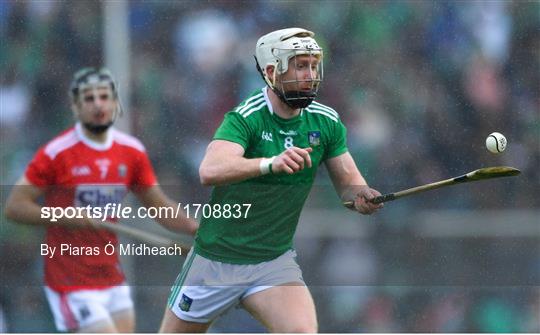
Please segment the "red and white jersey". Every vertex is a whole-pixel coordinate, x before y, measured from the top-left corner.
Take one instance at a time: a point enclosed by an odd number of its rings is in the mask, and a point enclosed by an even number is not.
[[[77,207],[103,207],[108,203],[120,203],[131,188],[155,186],[157,181],[149,159],[141,142],[135,138],[112,128],[108,130],[106,143],[96,143],[84,135],[82,127],[79,123],[72,128],[64,132],[41,148],[37,153],[27,168],[25,175],[32,184],[45,189],[45,206],[64,207],[72,206]],[[117,248],[117,238],[115,234],[105,230],[85,229],[69,229],[65,227],[52,225],[47,228],[46,242],[49,247],[57,247],[54,257],[45,256],[45,284],[59,293],[91,288],[103,288],[121,284],[125,279],[119,264],[117,252],[109,256],[104,253],[104,246],[110,242]],[[99,248],[99,255],[80,255],[76,249],[88,251],[88,247]],[[66,252],[60,255],[61,244],[69,244],[73,252]]]

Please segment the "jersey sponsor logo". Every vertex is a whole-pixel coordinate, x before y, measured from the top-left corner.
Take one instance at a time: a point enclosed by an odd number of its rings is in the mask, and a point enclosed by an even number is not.
[[[107,203],[117,204],[121,203],[127,192],[126,186],[122,185],[94,185],[87,184],[83,185],[78,185],[76,189],[74,205],[77,207],[85,207],[89,205],[92,207],[104,207]]]
[[[192,303],[193,301],[193,299],[184,294],[182,294],[181,300],[178,305],[181,310],[185,312],[189,311]]]
[[[85,165],[81,166],[74,166],[71,170],[72,175],[75,176],[86,176],[91,174],[91,170],[89,166]]]
[[[308,131],[308,137],[309,145],[312,146],[318,146],[320,145],[320,141],[321,133],[320,131]]]
[[[286,131],[280,130],[279,133],[286,136],[294,136],[298,135],[298,132],[293,130]]]
[[[269,132],[262,131],[262,133],[261,137],[263,140],[273,142],[273,139],[272,134],[273,133]]]

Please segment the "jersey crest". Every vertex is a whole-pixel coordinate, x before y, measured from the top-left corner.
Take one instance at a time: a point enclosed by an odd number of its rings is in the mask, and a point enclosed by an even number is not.
[[[320,144],[321,131],[308,131],[308,141],[310,146],[319,146]]]

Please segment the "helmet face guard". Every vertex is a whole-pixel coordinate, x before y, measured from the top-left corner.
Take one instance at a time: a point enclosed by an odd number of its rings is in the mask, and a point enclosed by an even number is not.
[[[309,62],[307,66],[309,70],[309,75],[308,79],[299,77],[298,71],[294,71],[295,77],[294,79],[284,80],[276,80],[275,76],[276,72],[282,74],[287,71],[283,71],[282,62],[278,63],[278,67],[274,73],[273,83],[275,88],[283,95],[286,104],[295,109],[308,107],[317,96],[318,91],[323,78],[322,50],[310,50],[306,51],[302,50],[284,50],[274,49],[278,52],[294,53],[296,55],[292,57],[292,65],[294,69],[298,69],[298,56],[308,55]],[[310,86],[308,91],[301,88],[301,83],[308,83]],[[311,64],[316,60],[316,64]]]
[[[316,98],[319,87],[323,79],[323,52],[314,39],[313,40],[314,33],[301,28],[289,28],[272,32],[260,38],[257,43],[255,58],[258,70],[266,83],[284,103],[294,109],[303,108],[307,107]],[[310,64],[308,64],[310,75],[308,79],[298,77],[298,56],[309,55]],[[288,71],[289,63],[291,59],[295,60],[292,64],[295,70],[295,79],[282,80],[276,81],[276,75],[282,75]],[[270,65],[274,67],[273,75],[271,78],[266,72],[266,67]],[[310,90],[301,89],[301,83],[310,82]],[[316,70],[313,70],[311,62],[317,58]]]
[[[69,93],[71,98],[71,102],[76,105],[80,98],[82,92],[89,89],[96,90],[101,87],[106,87],[110,88],[113,98],[119,101],[117,107],[114,111],[112,119],[109,123],[102,125],[98,125],[90,123],[83,123],[83,125],[86,129],[95,134],[100,134],[104,132],[112,126],[119,114],[123,114],[123,110],[119,100],[117,84],[109,70],[105,68],[99,68],[87,67],[76,72],[70,85]]]

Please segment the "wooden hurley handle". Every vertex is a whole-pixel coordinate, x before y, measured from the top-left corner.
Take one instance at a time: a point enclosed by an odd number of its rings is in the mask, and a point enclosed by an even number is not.
[[[388,194],[376,197],[369,202],[376,204],[395,200],[403,197],[447,186],[481,180],[504,177],[515,176],[519,175],[521,172],[516,168],[504,166],[499,166],[495,167],[488,167],[475,170],[463,175],[415,187]],[[346,207],[351,209],[354,208],[354,201],[347,201],[342,204]]]
[[[395,193],[389,193],[391,194],[387,194],[379,196],[378,196],[368,201],[374,204],[378,204],[380,203],[392,201],[396,199]],[[347,202],[343,202],[343,206],[348,207],[346,208],[353,209],[354,207],[354,201],[345,201]]]

